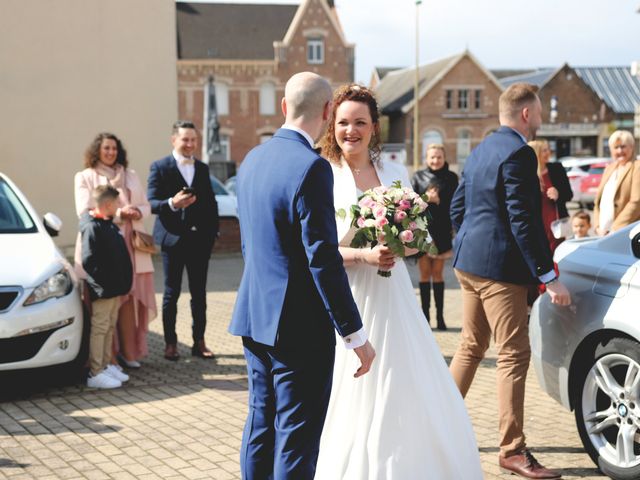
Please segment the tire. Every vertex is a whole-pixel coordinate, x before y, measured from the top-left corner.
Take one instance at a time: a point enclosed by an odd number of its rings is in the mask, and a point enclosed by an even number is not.
[[[593,358],[587,363],[575,390],[575,415],[576,423],[584,448],[601,471],[615,480],[636,480],[640,478],[640,343],[626,338],[613,338],[599,343]]]

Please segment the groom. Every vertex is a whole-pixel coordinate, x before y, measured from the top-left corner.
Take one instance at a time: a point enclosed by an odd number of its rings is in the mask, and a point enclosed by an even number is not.
[[[287,82],[282,107],[286,122],[269,141],[253,149],[242,162],[237,179],[238,206],[245,267],[229,331],[242,337],[247,364],[249,388],[249,412],[244,431],[240,457],[242,476],[245,480],[276,479],[313,480],[318,455],[319,443],[330,396],[335,350],[334,327],[343,339],[346,347],[354,349],[362,364],[354,377],[366,374],[376,354],[368,340],[350,290],[338,247],[333,199],[333,178],[330,164],[313,150],[314,142],[323,132],[330,115],[332,92],[328,81],[313,73],[304,72],[295,75]]]

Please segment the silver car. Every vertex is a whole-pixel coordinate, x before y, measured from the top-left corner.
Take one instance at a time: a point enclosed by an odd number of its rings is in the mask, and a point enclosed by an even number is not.
[[[533,306],[530,321],[530,333],[533,363],[541,387],[566,408],[574,411],[577,426],[583,445],[592,459],[604,473],[617,480],[640,479],[640,221],[605,237],[566,241],[556,249],[555,259],[559,267],[561,279],[572,295],[572,306],[564,307],[551,304],[548,294],[541,296]]]

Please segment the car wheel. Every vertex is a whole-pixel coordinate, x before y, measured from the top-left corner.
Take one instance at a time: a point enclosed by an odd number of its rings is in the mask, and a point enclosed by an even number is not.
[[[615,480],[630,480],[640,478],[640,343],[626,338],[614,338],[600,344],[596,350],[594,357],[578,385],[575,413],[577,427],[584,447],[592,459],[599,467],[601,471]]]

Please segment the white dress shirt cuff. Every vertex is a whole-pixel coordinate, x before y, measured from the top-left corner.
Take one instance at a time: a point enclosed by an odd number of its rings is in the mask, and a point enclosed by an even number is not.
[[[179,210],[179,209],[174,207],[173,204],[172,198],[169,198],[168,203],[169,206],[171,210],[175,212]]]
[[[365,344],[368,339],[367,333],[364,327],[359,330],[342,338],[347,349],[354,349],[359,347]]]
[[[555,279],[557,275],[556,274],[554,270],[552,270],[538,277],[541,283],[545,284]]]

